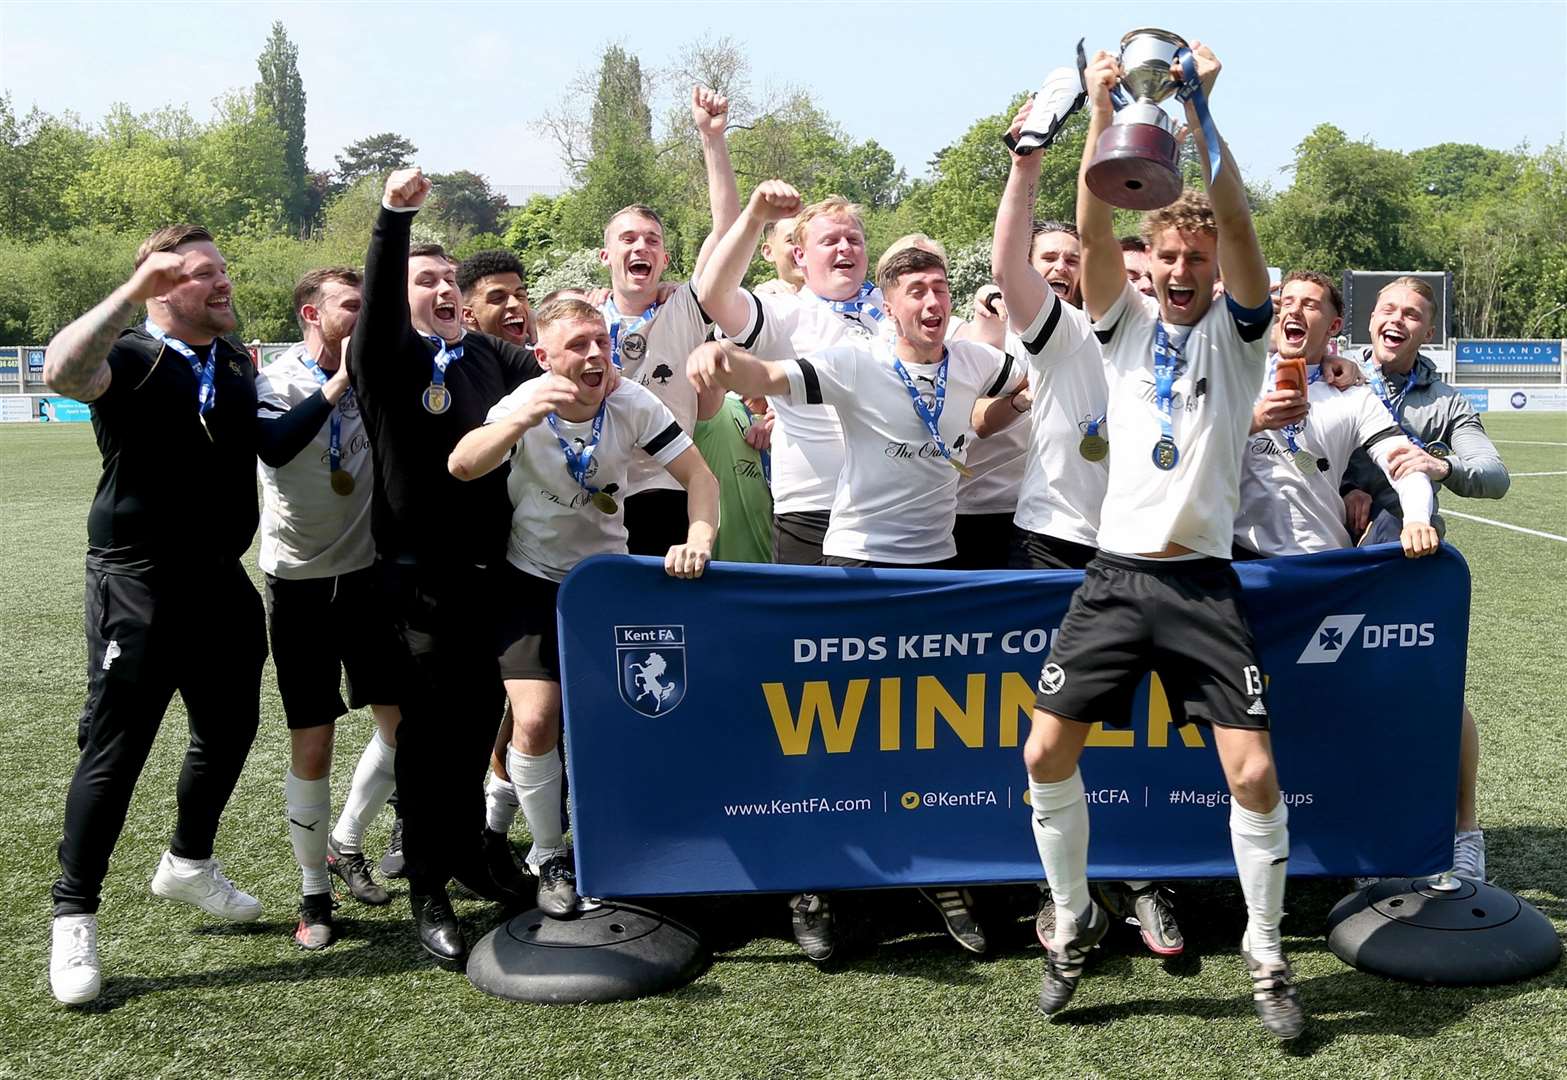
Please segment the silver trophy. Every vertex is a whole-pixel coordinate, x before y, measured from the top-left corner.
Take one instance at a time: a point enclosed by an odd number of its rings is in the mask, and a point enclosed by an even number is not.
[[[1171,71],[1178,54],[1189,47],[1183,38],[1162,29],[1144,28],[1131,31],[1122,38],[1120,60],[1123,71],[1119,89],[1131,101],[1118,109],[1110,126],[1101,135],[1085,178],[1090,189],[1101,200],[1124,209],[1149,210],[1169,205],[1179,196],[1183,186],[1178,164],[1179,149],[1175,134],[1178,126],[1159,105],[1181,89]]]

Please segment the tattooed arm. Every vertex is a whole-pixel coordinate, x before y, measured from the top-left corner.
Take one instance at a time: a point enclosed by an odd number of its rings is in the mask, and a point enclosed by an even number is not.
[[[94,401],[108,391],[111,381],[111,372],[107,359],[112,344],[136,308],[150,298],[167,293],[183,279],[183,256],[170,252],[157,252],[148,256],[128,280],[101,303],[63,329],[51,341],[46,350],[44,373],[46,383],[54,392],[84,402]]]

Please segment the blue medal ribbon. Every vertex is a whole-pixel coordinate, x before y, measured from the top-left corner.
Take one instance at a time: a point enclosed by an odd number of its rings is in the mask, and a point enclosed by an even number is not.
[[[1155,466],[1165,471],[1173,470],[1179,459],[1179,452],[1173,437],[1172,409],[1173,387],[1179,353],[1171,344],[1161,318],[1155,322],[1155,343],[1153,354],[1156,405],[1160,413],[1161,437],[1153,449],[1152,456]]]
[[[1107,414],[1102,414],[1096,419],[1088,421],[1085,428],[1083,428],[1085,437],[1094,437],[1099,435],[1100,430],[1106,422],[1107,418]]]
[[[1426,443],[1404,424],[1399,409],[1404,397],[1414,382],[1414,368],[1410,371],[1404,389],[1394,394],[1382,373],[1380,365],[1375,361],[1373,351],[1369,346],[1363,352],[1358,364],[1368,383],[1395,423],[1407,438],[1417,447],[1424,450]]]
[[[765,482],[771,487],[770,452],[766,450],[758,450]],[[742,398],[737,398],[749,421],[754,422],[756,418]]]
[[[341,435],[342,421],[339,409],[340,402],[331,409],[329,424],[329,469],[334,473],[341,469]],[[321,369],[315,360],[307,354],[301,354],[301,360],[320,385],[324,386],[329,380],[327,373]],[[345,396],[354,392],[350,388],[345,392]]]
[[[462,359],[464,348],[460,340],[457,344],[449,346],[439,335],[429,335],[430,342],[438,349],[433,359],[432,386],[444,388],[445,373],[449,365]]]
[[[587,481],[587,473],[601,437],[607,405],[607,401],[601,403],[593,419],[590,437],[581,452],[576,451],[561,434],[555,414],[551,413],[546,416],[546,421],[554,434],[565,457],[568,471],[581,489],[590,496],[598,495],[601,489],[591,486]]]
[[[893,366],[910,396],[916,413],[928,430],[940,455],[952,464],[951,454],[939,431],[939,423],[944,407],[944,400],[949,362],[949,352],[944,346],[942,358],[934,381],[935,409],[927,408],[922,400],[918,390],[900,359],[893,357]]]
[[[1195,60],[1189,49],[1183,48],[1177,54],[1177,61],[1181,67],[1183,76],[1176,97],[1183,102],[1191,102],[1196,113],[1206,146],[1210,165],[1211,184],[1219,178],[1222,162],[1222,147],[1209,108],[1206,96],[1196,72]]]
[[[205,427],[205,414],[215,405],[215,373],[216,339],[209,345],[207,358],[204,362],[200,360],[192,347],[181,340],[167,334],[149,318],[144,325],[145,332],[172,348],[186,358],[198,383],[198,416]]]
[[[883,317],[883,310],[868,299],[875,290],[874,284],[868,281],[863,283],[856,297],[845,301],[834,301],[819,297],[817,298],[837,314],[858,317],[862,314],[879,323]]]
[[[622,317],[612,297],[605,302],[604,310],[610,333],[612,345],[611,359],[618,371],[623,369],[621,354],[622,336],[628,338],[641,330],[652,322],[661,305],[655,302],[628,327],[622,325]]]

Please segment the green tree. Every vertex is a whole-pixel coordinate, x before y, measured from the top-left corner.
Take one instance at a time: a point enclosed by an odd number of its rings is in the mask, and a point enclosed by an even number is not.
[[[256,90],[256,98],[267,107],[284,136],[284,162],[287,185],[285,207],[290,220],[296,227],[307,225],[313,218],[309,189],[306,140],[306,95],[297,65],[298,49],[289,38],[282,21],[274,21],[267,41],[257,61],[260,77]]]
[[[25,118],[16,118],[9,94],[0,94],[0,236],[33,239],[68,229],[76,220],[60,196],[72,179],[86,167],[93,138],[70,114],[58,120],[34,107]]]
[[[339,190],[345,190],[365,176],[383,177],[390,172],[409,166],[418,152],[417,147],[409,140],[395,133],[385,132],[364,138],[346,147],[341,155],[335,157]]]
[[[500,217],[507,208],[506,197],[493,191],[484,176],[465,170],[460,170],[451,174],[431,174],[432,191],[427,215],[447,237],[447,242],[456,245],[478,233],[499,233]]]

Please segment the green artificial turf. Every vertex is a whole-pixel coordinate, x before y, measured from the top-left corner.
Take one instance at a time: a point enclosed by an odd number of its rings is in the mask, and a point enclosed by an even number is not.
[[[694,904],[688,913],[715,941],[715,963],[691,985],[668,996],[608,1006],[538,1007],[492,1000],[426,962],[410,933],[402,883],[390,908],[341,907],[342,940],[321,954],[305,955],[290,940],[299,880],[286,837],[281,802],[288,743],[270,666],[264,678],[262,730],[218,837],[228,873],[267,905],[262,922],[234,928],[150,897],[146,885],[170,831],[185,717],[177,701],[168,714],[110,869],[99,924],[105,986],[100,1001],[80,1011],[59,1007],[48,994],[49,892],[84,683],[81,615],[85,512],[98,474],[96,453],[86,426],[0,428],[0,764],[5,780],[0,806],[0,1076],[33,1077],[750,1077],[1406,1077],[1567,1076],[1567,968],[1515,986],[1430,990],[1355,972],[1329,953],[1321,936],[1324,917],[1343,889],[1325,881],[1292,883],[1285,932],[1312,1024],[1299,1042],[1282,1048],[1255,1023],[1236,946],[1244,916],[1232,883],[1182,886],[1180,909],[1189,955],[1168,966],[1142,950],[1128,930],[1112,931],[1067,1014],[1048,1024],[1034,1010],[1041,960],[1025,910],[995,926],[996,955],[980,962],[964,956],[940,930],[934,911],[911,893],[852,896],[841,910],[855,939],[830,970],[815,970],[790,943],[786,910],[777,897]],[[1567,544],[1451,517],[1449,538],[1470,560],[1474,583],[1468,698],[1482,729],[1481,811],[1492,874],[1567,927],[1567,709],[1562,706],[1567,628]],[[1567,476],[1519,477],[1502,503],[1443,498],[1444,507],[1567,536]],[[1514,472],[1567,471],[1567,417],[1487,414],[1487,425]],[[371,721],[361,712],[340,724],[334,803],[340,802]],[[473,937],[497,917],[488,905],[458,901]],[[367,837],[372,855],[385,845],[386,815]]]

